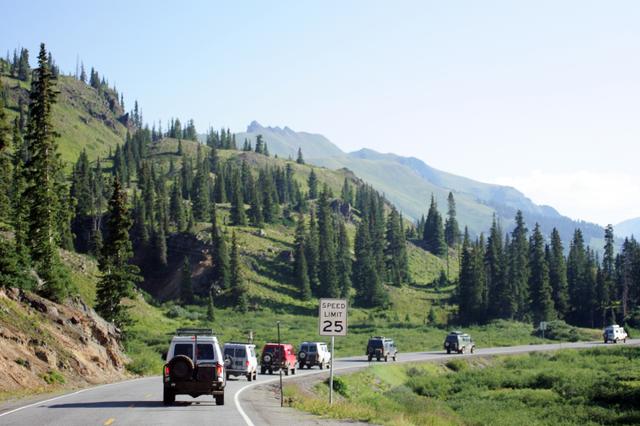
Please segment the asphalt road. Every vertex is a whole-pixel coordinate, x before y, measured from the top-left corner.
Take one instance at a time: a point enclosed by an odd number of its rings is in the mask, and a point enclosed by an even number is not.
[[[223,425],[242,425],[283,424],[283,418],[265,420],[255,405],[244,402],[242,398],[250,392],[252,387],[277,381],[279,376],[259,375],[257,381],[247,382],[245,378],[231,379],[227,382],[224,406],[216,406],[212,397],[200,397],[194,400],[188,396],[178,396],[176,405],[167,407],[162,404],[162,377],[149,377],[95,387],[20,406],[0,406],[0,425],[57,425],[74,426],[97,425],[201,425],[211,423]],[[431,361],[472,356],[503,355],[574,348],[613,347],[613,343],[605,346],[602,342],[579,342],[477,349],[475,355],[448,355],[442,352],[421,352],[400,354],[397,362]],[[350,357],[335,360],[334,370],[339,373],[369,366],[365,356]],[[309,369],[297,370],[296,376],[283,376],[284,380],[291,380],[303,375],[314,374],[328,374],[328,370]],[[627,345],[640,345],[640,339],[627,340]]]

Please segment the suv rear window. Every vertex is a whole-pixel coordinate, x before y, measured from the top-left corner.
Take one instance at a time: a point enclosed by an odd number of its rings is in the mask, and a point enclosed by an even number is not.
[[[458,342],[458,335],[449,335],[446,337],[446,341],[452,343]]]
[[[383,341],[378,339],[374,339],[376,340],[370,340],[369,342],[369,346],[375,348],[382,348],[383,346]]]
[[[211,360],[215,359],[214,355],[214,351],[213,346],[212,344],[199,344],[198,343],[197,348],[198,359]]]
[[[176,344],[174,348],[174,356],[183,355],[184,355],[192,359],[193,359],[193,345],[190,343],[187,343],[183,344]]]

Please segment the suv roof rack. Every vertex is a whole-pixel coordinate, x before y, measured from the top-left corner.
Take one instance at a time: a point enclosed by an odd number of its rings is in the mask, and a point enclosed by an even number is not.
[[[207,328],[180,328],[176,330],[175,335],[180,336],[214,336],[213,329]]]

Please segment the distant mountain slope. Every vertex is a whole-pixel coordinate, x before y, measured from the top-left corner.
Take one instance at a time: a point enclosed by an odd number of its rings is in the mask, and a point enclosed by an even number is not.
[[[614,234],[618,237],[624,238],[633,236],[637,238],[640,237],[640,217],[626,220],[614,226]]]
[[[451,190],[456,198],[459,220],[474,234],[487,231],[490,226],[494,212],[501,221],[506,232],[510,227],[517,210],[522,210],[531,229],[537,221],[547,235],[553,227],[558,228],[564,241],[569,242],[575,228],[580,227],[585,235],[585,240],[595,247],[601,246],[603,229],[597,225],[571,219],[562,215],[551,207],[536,204],[515,188],[480,182],[438,170],[413,157],[403,157],[393,154],[384,154],[368,149],[364,149],[350,153],[344,153],[327,139],[319,135],[309,138],[307,133],[295,132],[288,128],[282,129],[261,126],[253,122],[239,140],[246,137],[253,141],[258,134],[262,134],[272,154],[287,156],[297,151],[297,147],[301,146],[305,159],[310,163],[333,169],[347,168],[382,192],[410,218],[416,219],[426,212],[431,194],[435,196],[442,212],[446,212],[446,197]],[[316,144],[316,140],[321,140],[322,144]]]
[[[255,145],[255,137],[260,133],[267,142],[270,153],[275,154],[286,159],[290,156],[295,159],[299,148],[301,147],[305,158],[329,157],[343,154],[343,152],[323,135],[304,132],[296,132],[288,127],[264,127],[254,120],[247,128],[247,132],[236,134],[237,143],[241,146],[245,138],[249,139],[254,147]]]

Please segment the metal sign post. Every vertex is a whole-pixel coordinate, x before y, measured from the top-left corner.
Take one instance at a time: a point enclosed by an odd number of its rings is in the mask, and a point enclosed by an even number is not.
[[[279,377],[280,395],[280,399],[281,407],[285,406],[284,405],[283,392],[282,371],[282,367],[279,370]],[[277,321],[278,346],[278,348],[274,355],[278,354],[284,357],[284,353],[282,352],[280,336],[280,321]]]
[[[547,322],[543,321],[541,321],[539,325],[539,328],[542,332],[542,337],[544,340],[544,333],[547,328]]]
[[[348,304],[346,299],[320,299],[319,308],[319,335],[324,336],[331,336],[331,357],[329,387],[329,401],[331,406],[333,400],[333,377],[335,353],[335,336],[346,336],[347,332],[347,326]]]

